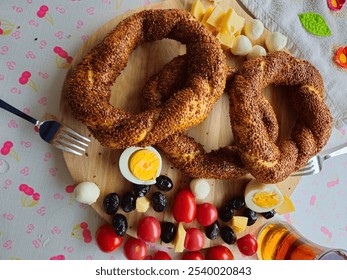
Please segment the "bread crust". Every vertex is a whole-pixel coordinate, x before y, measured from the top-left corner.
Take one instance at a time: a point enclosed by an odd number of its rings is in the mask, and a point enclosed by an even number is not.
[[[155,144],[173,134],[185,131],[190,127],[201,122],[207,117],[213,106],[224,91],[226,75],[226,61],[225,56],[216,38],[199,22],[187,11],[175,9],[152,9],[133,14],[122,21],[97,46],[92,49],[72,71],[66,80],[65,86],[66,98],[74,117],[84,123],[99,142],[105,146],[118,149],[133,146],[146,146]],[[111,92],[110,88],[127,64],[129,56],[139,44],[165,38],[174,39],[186,45],[187,53],[187,73],[188,81],[185,86],[176,92],[160,107],[143,111],[135,115],[112,106],[109,102]]]

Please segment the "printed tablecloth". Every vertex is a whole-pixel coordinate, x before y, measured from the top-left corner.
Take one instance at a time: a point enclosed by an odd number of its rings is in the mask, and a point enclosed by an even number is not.
[[[104,222],[91,207],[76,202],[72,197],[73,181],[67,169],[61,152],[41,140],[31,124],[0,109],[0,259],[124,259],[121,249],[107,254],[100,251],[96,244],[94,235],[97,228]],[[67,1],[45,0],[2,1],[0,3],[0,78],[1,98],[23,111],[37,118],[42,117],[46,113],[58,115],[61,90],[66,73],[75,54],[97,28],[112,18],[128,10],[150,4],[155,1],[143,0],[124,1],[120,0],[71,0]],[[281,218],[290,222],[310,239],[324,246],[347,248],[347,172],[347,157],[342,157],[327,162],[323,172],[319,175],[303,178],[292,196],[297,210]],[[347,142],[346,126],[334,131],[327,148]],[[230,247],[237,258],[243,258],[233,246]]]

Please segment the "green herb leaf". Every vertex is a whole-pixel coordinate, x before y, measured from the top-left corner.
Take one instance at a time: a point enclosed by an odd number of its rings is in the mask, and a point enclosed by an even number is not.
[[[319,36],[329,36],[331,35],[331,31],[327,24],[326,23],[324,18],[320,15],[316,13],[310,12],[302,14],[298,15],[301,22],[304,28],[310,33]]]

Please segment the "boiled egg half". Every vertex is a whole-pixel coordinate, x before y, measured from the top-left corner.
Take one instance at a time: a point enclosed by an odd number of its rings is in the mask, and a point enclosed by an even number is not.
[[[262,213],[267,212],[279,206],[284,202],[284,198],[281,192],[277,186],[273,184],[265,184],[257,180],[251,180],[247,185],[244,192],[245,202],[248,208],[258,213]]]
[[[150,185],[155,183],[157,181],[155,179],[159,176],[162,168],[162,160],[160,155],[158,151],[152,147],[129,147],[123,151],[120,157],[119,162],[119,166],[121,174],[129,181],[136,184]]]

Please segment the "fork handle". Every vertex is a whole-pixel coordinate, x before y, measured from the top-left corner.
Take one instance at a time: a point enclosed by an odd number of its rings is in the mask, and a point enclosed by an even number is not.
[[[0,108],[2,108],[9,112],[10,112],[26,120],[35,125],[39,122],[38,121],[32,117],[19,110],[11,105],[7,103],[1,99],[0,100]]]
[[[347,146],[343,146],[345,147],[340,148],[335,151],[331,152],[323,157],[325,158],[323,159],[327,159],[338,156],[345,154],[347,154]]]

